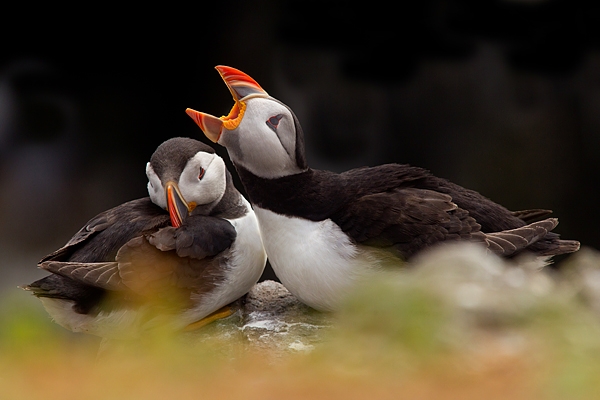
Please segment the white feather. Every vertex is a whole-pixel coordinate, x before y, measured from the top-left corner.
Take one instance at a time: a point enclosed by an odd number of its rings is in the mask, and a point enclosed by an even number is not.
[[[40,301],[48,313],[57,324],[71,331],[92,334],[97,336],[115,339],[131,339],[137,337],[139,333],[140,321],[143,311],[139,309],[135,310],[124,308],[108,312],[101,311],[96,315],[80,314],[73,311],[72,307],[74,303],[67,300],[43,297],[39,297]]]
[[[259,207],[254,207],[258,218],[265,248],[274,271],[284,286],[304,303],[318,310],[334,310],[352,285],[358,280],[380,267],[379,259],[367,248],[353,244],[345,233],[329,219],[317,222],[299,218],[283,216]]]
[[[211,203],[216,204],[221,200],[226,188],[226,167],[224,161],[217,155],[204,152],[199,152],[193,157],[189,159],[179,178],[179,188],[185,200],[189,202],[194,202],[199,205],[209,204]],[[199,179],[199,172],[202,167],[205,172],[201,179]]]

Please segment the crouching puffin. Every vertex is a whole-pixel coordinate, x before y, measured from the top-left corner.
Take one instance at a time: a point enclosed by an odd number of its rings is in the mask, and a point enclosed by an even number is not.
[[[562,240],[553,231],[559,221],[553,217],[534,222],[550,213],[544,209],[513,212],[475,192],[432,175],[429,171],[409,165],[391,164],[353,169],[342,173],[311,169],[306,162],[302,129],[296,116],[289,107],[271,96],[251,77],[239,70],[225,66],[216,66],[236,102],[229,114],[220,118],[190,109],[185,110],[210,140],[224,146],[236,168],[257,216],[266,252],[276,275],[291,292],[307,305],[320,310],[334,310],[342,297],[358,278],[392,260],[408,260],[419,251],[439,242],[458,240],[477,242],[499,256],[510,257],[526,251],[545,257],[577,251],[580,245],[578,241]]]
[[[223,160],[211,147],[191,138],[171,138],[156,149],[146,167],[149,196],[130,201],[103,212],[94,217],[61,248],[43,258],[37,265],[52,274],[23,287],[38,297],[55,322],[72,331],[89,333],[108,339],[132,339],[163,323],[172,331],[196,329],[215,319],[224,317],[233,312],[227,306],[241,297],[259,280],[267,261],[256,218],[250,205],[235,187]]]

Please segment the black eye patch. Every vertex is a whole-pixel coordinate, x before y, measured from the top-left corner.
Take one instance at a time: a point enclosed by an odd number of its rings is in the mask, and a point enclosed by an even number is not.
[[[278,114],[280,115],[273,116],[269,118],[266,122],[267,125],[274,131],[276,131],[277,128],[280,120],[283,118],[283,114]]]

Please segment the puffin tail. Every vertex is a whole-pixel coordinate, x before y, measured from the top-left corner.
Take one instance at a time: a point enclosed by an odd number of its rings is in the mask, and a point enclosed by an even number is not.
[[[579,241],[567,240],[560,240],[558,235],[551,232],[558,224],[558,218],[548,218],[541,221],[531,223],[522,227],[498,232],[489,233],[485,234],[484,241],[490,251],[498,255],[508,257],[512,256],[524,250],[529,250],[540,256],[551,256],[573,252],[578,250],[580,246]]]
[[[538,254],[542,256],[552,256],[571,253],[578,251],[580,248],[580,242],[575,240],[567,240],[557,239],[552,241],[543,249],[536,252]]]

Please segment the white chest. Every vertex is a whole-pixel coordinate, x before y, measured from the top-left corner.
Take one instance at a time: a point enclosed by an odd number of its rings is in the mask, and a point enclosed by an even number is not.
[[[266,263],[267,257],[260,234],[259,227],[256,215],[251,211],[240,219],[230,220],[237,232],[236,240],[231,250],[231,256],[227,282],[223,285],[230,288],[226,291],[231,301],[240,297],[249,291],[252,286],[258,281],[264,269]],[[251,210],[250,204],[246,202],[247,206]]]
[[[218,309],[236,300],[248,292],[259,279],[265,267],[267,258],[260,235],[258,222],[254,213],[251,211],[242,217],[228,221],[235,227],[237,233],[235,242],[229,250],[228,265],[222,267],[227,268],[226,279],[218,288],[208,295],[204,296],[197,306],[184,313],[185,318],[189,319],[188,323],[193,322]],[[244,199],[249,210],[251,205]]]
[[[274,272],[288,290],[306,304],[318,310],[334,310],[347,290],[356,280],[374,268],[377,264],[368,252],[352,243],[336,224],[329,219],[316,222],[298,218],[284,216],[255,206],[255,212],[258,219],[265,249]]]

